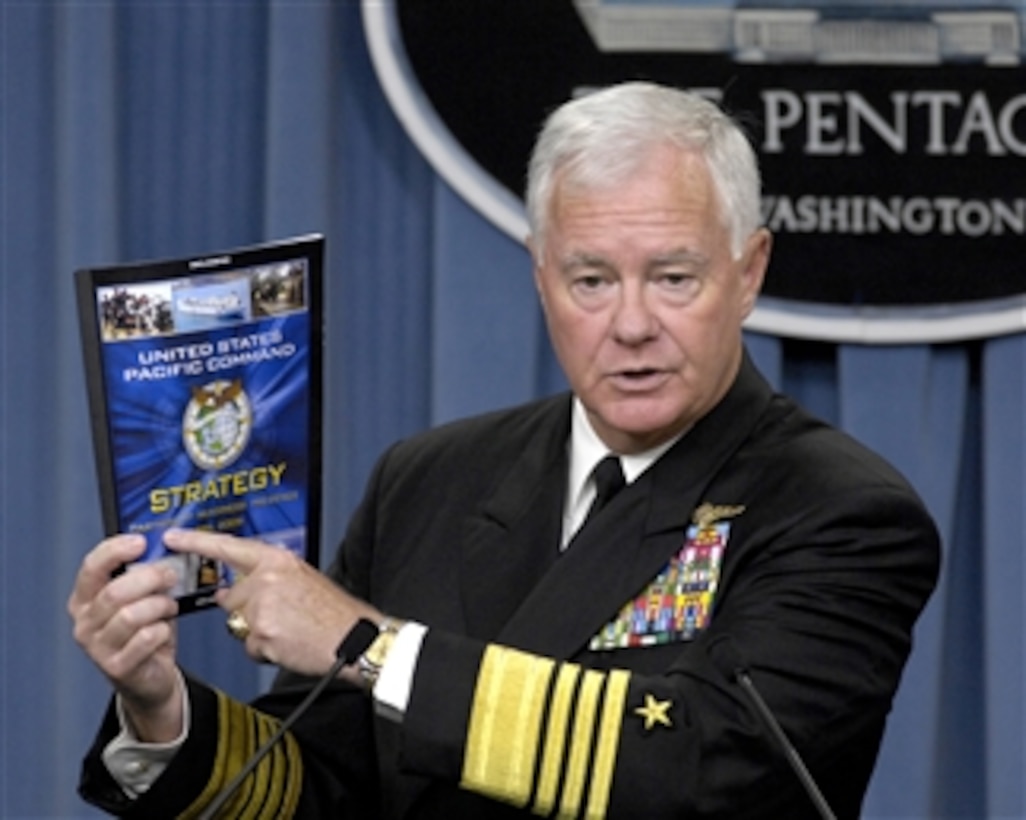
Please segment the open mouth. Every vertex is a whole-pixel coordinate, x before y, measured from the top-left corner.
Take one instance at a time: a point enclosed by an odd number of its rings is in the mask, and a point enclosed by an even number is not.
[[[620,371],[613,374],[613,381],[622,388],[648,389],[661,383],[665,380],[666,375],[665,371],[654,368],[640,368]]]

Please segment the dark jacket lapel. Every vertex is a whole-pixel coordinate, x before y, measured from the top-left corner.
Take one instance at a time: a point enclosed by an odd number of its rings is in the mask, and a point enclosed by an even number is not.
[[[466,524],[461,572],[461,588],[468,635],[491,641],[559,556],[559,542],[567,466],[567,442],[569,434],[570,398],[554,401],[551,410],[527,442],[512,442],[517,449],[516,460],[491,497],[483,504],[480,515],[470,518]]]

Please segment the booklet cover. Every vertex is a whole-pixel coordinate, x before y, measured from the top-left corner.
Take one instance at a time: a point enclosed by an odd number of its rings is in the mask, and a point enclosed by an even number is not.
[[[176,566],[180,579],[176,592],[182,614],[212,605],[215,588],[232,582],[231,569],[196,557],[171,553],[162,545],[162,533],[170,527],[201,528],[262,540],[292,550],[316,566],[319,556],[321,449],[322,333],[321,293],[324,239],[315,235],[203,256],[75,271],[94,444],[105,532],[142,532],[148,541],[143,561],[166,560]]]

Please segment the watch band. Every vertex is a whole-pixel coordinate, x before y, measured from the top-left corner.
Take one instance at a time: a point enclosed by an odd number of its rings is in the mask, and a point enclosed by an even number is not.
[[[359,656],[356,667],[367,691],[371,691],[376,683],[401,626],[402,622],[392,618],[386,617],[378,624],[378,635],[364,653]]]

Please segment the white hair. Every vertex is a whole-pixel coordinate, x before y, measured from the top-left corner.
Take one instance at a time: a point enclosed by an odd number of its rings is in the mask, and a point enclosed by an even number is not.
[[[654,146],[670,143],[686,151],[696,151],[706,162],[735,257],[741,254],[745,241],[760,225],[760,174],[754,150],[737,122],[712,102],[694,93],[645,82],[628,82],[592,92],[563,104],[548,117],[538,137],[529,163],[526,198],[528,221],[537,253],[544,243],[549,206],[558,173],[563,181],[587,188],[615,185],[630,175]]]

